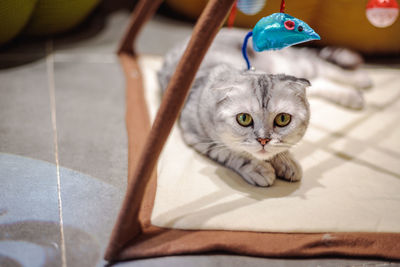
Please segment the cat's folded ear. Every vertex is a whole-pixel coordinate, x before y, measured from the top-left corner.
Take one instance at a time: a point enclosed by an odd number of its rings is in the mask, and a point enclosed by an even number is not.
[[[285,81],[288,83],[289,87],[295,90],[302,91],[300,92],[304,93],[306,92],[306,88],[311,86],[311,84],[309,80],[302,78],[298,78],[293,76],[280,74],[276,76],[279,80],[284,81]]]
[[[295,82],[300,84],[306,88],[311,86],[311,82],[308,80],[304,78],[296,78],[297,80]]]

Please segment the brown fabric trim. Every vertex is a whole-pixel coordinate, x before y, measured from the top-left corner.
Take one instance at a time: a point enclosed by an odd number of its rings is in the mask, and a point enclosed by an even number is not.
[[[125,121],[127,126],[128,146],[128,164],[128,176],[128,181],[132,177],[135,167],[134,163],[138,162],[140,154],[143,149],[144,143],[151,129],[149,111],[148,113],[143,86],[142,75],[138,64],[136,58],[123,53],[119,57],[122,67],[123,67],[125,76],[129,78],[126,79],[126,108]]]
[[[150,121],[143,89],[143,83],[142,78],[138,64],[134,56],[122,53],[119,57],[126,79],[126,121],[128,140],[128,188],[131,187],[133,174],[138,158],[139,154],[143,149],[143,145],[150,131]],[[142,187],[136,189],[141,190],[142,194],[136,195],[135,198],[129,198],[126,196],[118,218],[113,230],[108,246],[105,257],[108,260],[113,259],[119,252],[126,243],[134,237],[140,234],[142,228],[138,219],[138,212],[144,192],[144,188],[145,184],[141,184]],[[141,118],[139,121],[135,118]]]
[[[154,233],[145,233],[133,242],[127,245],[118,257],[118,260],[173,255],[192,254],[196,254],[214,251],[235,254],[264,257],[300,258],[311,257],[320,257],[324,256],[335,257],[380,258],[384,259],[399,260],[400,258],[399,252],[400,248],[399,243],[400,239],[399,235],[388,234],[366,233],[330,233],[331,240],[326,238],[327,234],[293,234],[244,232],[220,231],[184,231],[169,229],[162,229],[156,227],[150,231]]]
[[[120,251],[128,241],[140,234],[141,228],[138,218],[139,207],[144,194],[146,182],[138,183],[137,175],[134,180],[134,170],[137,168],[135,163],[139,162],[138,157],[143,150],[144,142],[150,131],[150,121],[146,105],[146,101],[144,96],[142,76],[134,54],[134,42],[138,34],[145,23],[156,11],[162,0],[139,0],[131,17],[131,21],[118,50],[120,61],[123,68],[126,81],[126,121],[128,137],[128,183],[126,195],[116,223],[113,229],[105,255],[105,259],[112,260]],[[136,194],[132,194],[132,192],[140,192]],[[137,120],[138,116],[142,120]]]

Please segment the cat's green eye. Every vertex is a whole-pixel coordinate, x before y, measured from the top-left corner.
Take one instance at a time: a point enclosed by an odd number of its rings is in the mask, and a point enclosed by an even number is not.
[[[291,115],[286,113],[281,113],[277,115],[274,120],[274,124],[279,127],[284,127],[288,125],[290,123],[291,119]]]
[[[251,126],[253,124],[253,120],[250,114],[245,113],[241,113],[236,116],[237,121],[241,126],[246,127]]]

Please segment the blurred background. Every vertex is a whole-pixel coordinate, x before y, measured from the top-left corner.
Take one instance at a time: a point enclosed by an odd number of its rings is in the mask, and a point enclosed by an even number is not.
[[[377,0],[371,1],[363,0],[351,1],[347,0],[327,1],[310,0],[298,1],[288,0],[285,12],[305,21],[323,37],[321,41],[315,43],[315,45],[322,46],[331,45],[348,47],[368,55],[400,55],[400,20],[396,19],[389,26],[379,27],[374,26],[374,22],[367,18],[367,11],[374,7],[388,7],[397,6],[396,0]],[[82,31],[92,25],[91,31],[85,33],[87,38],[100,32],[104,27],[108,16],[113,13],[132,10],[137,1],[118,0],[114,1],[88,0],[75,1],[55,0],[22,0],[18,1],[4,0],[0,4],[0,44],[5,49],[12,47],[13,43],[31,38],[54,36],[59,37],[73,31]],[[207,3],[207,0],[186,1],[182,0],[166,0],[162,5],[158,13],[164,16],[186,22],[190,24],[194,23]],[[244,6],[239,4],[232,26],[252,28],[260,18],[272,13],[279,12],[281,0],[255,0],[259,7],[251,11],[239,7]],[[389,16],[390,12],[381,16]]]

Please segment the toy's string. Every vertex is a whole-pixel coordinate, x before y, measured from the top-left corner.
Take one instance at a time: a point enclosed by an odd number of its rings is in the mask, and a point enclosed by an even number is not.
[[[285,0],[282,0],[281,3],[280,9],[280,13],[285,13]]]
[[[253,32],[251,31],[249,32],[248,32],[244,39],[242,47],[242,54],[245,60],[247,65],[247,69],[250,70],[251,66],[247,55],[247,46],[248,40],[251,36],[252,38]],[[281,0],[280,11],[280,13],[284,13],[285,9],[285,0]]]
[[[247,46],[248,40],[253,34],[253,32],[251,31],[249,32],[248,32],[244,39],[244,41],[242,47],[242,54],[247,64],[247,68],[249,71],[250,67],[250,63],[247,55]]]
[[[235,19],[237,11],[237,2],[236,0],[232,7],[231,11],[228,18],[228,23],[227,23],[229,28],[232,28],[234,24]]]

